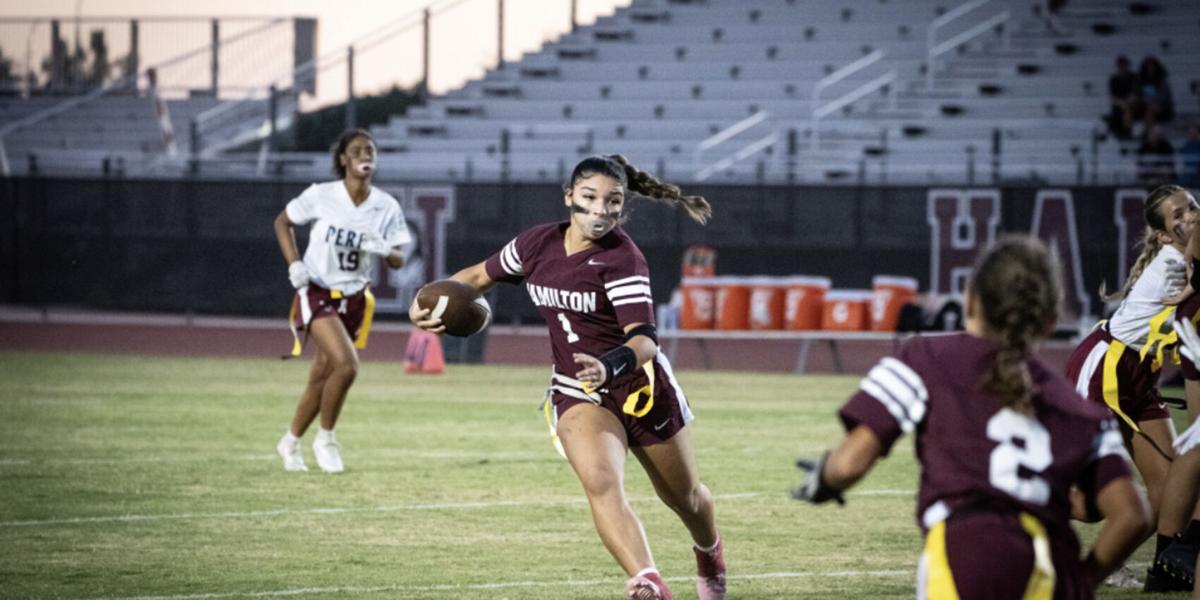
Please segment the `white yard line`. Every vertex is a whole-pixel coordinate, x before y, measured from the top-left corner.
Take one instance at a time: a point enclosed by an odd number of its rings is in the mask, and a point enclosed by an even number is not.
[[[435,503],[418,503],[390,506],[362,507],[333,507],[302,509],[282,508],[262,511],[194,513],[171,513],[140,515],[136,514],[12,521],[0,521],[0,528],[12,528],[109,523],[143,523],[161,521],[224,518],[252,518],[273,517],[291,514],[299,515],[310,514],[315,515],[442,510],[466,510],[511,507],[533,507],[586,505],[586,497],[564,499],[544,500],[505,500]],[[761,492],[747,492],[715,495],[717,500],[725,501],[759,497],[767,495]],[[915,492],[909,490],[866,490],[850,495],[910,495]],[[658,502],[655,496],[630,497],[633,502]],[[779,493],[780,500],[785,498],[785,494]]]
[[[373,594],[391,592],[421,592],[489,590],[528,588],[620,586],[624,580],[615,578],[585,580],[533,581],[497,582],[470,584],[400,585],[367,587],[361,586],[345,586],[298,588],[272,590],[192,594],[165,596],[142,596],[117,598],[109,597],[95,600],[208,600],[213,599],[342,594]],[[752,574],[733,574],[728,577],[730,581],[819,577],[915,577],[915,569],[902,570],[776,572]],[[693,577],[665,577],[668,582],[690,582]]]

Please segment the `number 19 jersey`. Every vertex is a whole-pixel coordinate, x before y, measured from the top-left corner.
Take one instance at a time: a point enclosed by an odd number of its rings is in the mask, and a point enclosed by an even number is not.
[[[367,235],[384,240],[392,247],[410,243],[411,239],[399,202],[389,194],[372,186],[363,204],[355,205],[341,179],[312,185],[288,203],[286,210],[289,220],[296,225],[312,224],[309,240],[303,260],[314,283],[330,290],[336,290],[348,295],[356,294],[370,284],[372,263],[368,253],[360,248]]]

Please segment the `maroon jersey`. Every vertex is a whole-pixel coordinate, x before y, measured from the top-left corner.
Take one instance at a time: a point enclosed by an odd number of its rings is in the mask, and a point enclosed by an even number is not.
[[[577,352],[599,356],[625,342],[624,327],[634,323],[654,323],[653,306],[647,267],[644,256],[624,231],[617,227],[586,250],[567,256],[564,235],[569,222],[537,225],[522,232],[501,250],[486,261],[487,274],[492,280],[514,283],[525,282],[527,291],[549,328],[555,372],[573,377],[579,368],[571,356]]]
[[[1103,406],[1082,399],[1067,380],[1036,359],[1026,362],[1035,388],[1033,418],[1001,406],[998,400],[981,389],[981,383],[993,363],[997,347],[994,342],[967,334],[916,338],[903,345],[895,358],[885,358],[864,377],[860,388],[839,412],[847,430],[861,424],[870,428],[879,439],[886,454],[903,432],[914,432],[921,471],[917,516],[924,530],[960,511],[1026,512],[1038,518],[1055,541],[1055,560],[1078,562],[1078,543],[1070,527],[1069,489],[1073,483],[1091,497],[1114,479],[1129,476],[1127,458],[1117,428]]]

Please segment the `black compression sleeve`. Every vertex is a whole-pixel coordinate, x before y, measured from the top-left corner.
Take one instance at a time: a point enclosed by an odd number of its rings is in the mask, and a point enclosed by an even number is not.
[[[598,358],[605,365],[606,369],[605,379],[601,385],[606,385],[610,383],[618,377],[632,372],[636,366],[637,357],[632,348],[621,344]]]

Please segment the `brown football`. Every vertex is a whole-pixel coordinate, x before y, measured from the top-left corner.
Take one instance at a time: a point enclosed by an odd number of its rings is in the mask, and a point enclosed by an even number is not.
[[[459,281],[445,279],[432,282],[422,287],[417,293],[416,300],[420,308],[432,310],[432,316],[441,318],[446,328],[445,333],[453,336],[464,337],[478,333],[490,322],[491,312],[489,305],[476,289]]]

